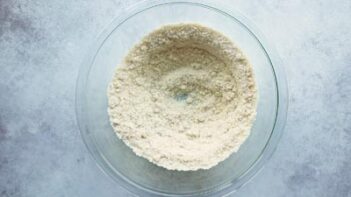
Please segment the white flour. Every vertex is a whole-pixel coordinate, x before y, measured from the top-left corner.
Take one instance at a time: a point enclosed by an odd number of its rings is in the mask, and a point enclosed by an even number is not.
[[[158,165],[171,170],[188,170],[207,169],[214,166],[236,152],[248,136],[256,113],[256,86],[251,65],[239,49],[226,37],[220,33],[209,28],[196,24],[178,24],[164,26],[149,34],[139,43],[129,51],[122,64],[117,70],[108,90],[109,112],[111,123],[118,137],[122,139],[137,155],[141,156]]]

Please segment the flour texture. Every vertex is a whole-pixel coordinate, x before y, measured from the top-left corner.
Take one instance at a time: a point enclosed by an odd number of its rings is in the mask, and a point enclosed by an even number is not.
[[[232,153],[236,152],[249,135],[256,114],[257,90],[252,68],[248,60],[237,46],[228,38],[222,34],[210,28],[198,24],[184,23],[163,26],[147,35],[129,51],[122,63],[116,70],[108,89],[108,111],[111,124],[118,137],[124,141],[137,155],[145,158],[157,165],[167,169],[185,171],[211,168],[230,156]]]

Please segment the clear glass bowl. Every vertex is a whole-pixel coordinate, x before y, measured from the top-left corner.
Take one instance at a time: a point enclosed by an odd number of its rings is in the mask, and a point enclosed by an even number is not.
[[[81,67],[77,83],[76,98],[76,111],[82,137],[86,145],[98,164],[105,173],[109,175],[118,183],[136,195],[145,196],[222,196],[234,191],[246,182],[259,170],[275,149],[282,131],[286,117],[288,96],[286,81],[277,56],[259,32],[254,28],[250,22],[232,9],[217,3],[208,3],[201,1],[187,1],[158,0],[139,3],[126,10],[109,25],[103,32],[91,49]],[[223,33],[233,40],[246,54],[253,66],[256,79],[258,85],[259,97],[257,117],[249,137],[237,153],[233,154],[227,159],[211,169],[185,172],[171,171],[161,168],[134,154],[121,140],[117,138],[109,122],[107,111],[107,87],[112,77],[116,67],[127,53],[129,49],[145,35],[161,25],[181,22],[196,22],[213,28]]]

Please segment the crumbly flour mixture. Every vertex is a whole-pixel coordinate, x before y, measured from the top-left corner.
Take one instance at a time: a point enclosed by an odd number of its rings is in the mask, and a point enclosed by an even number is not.
[[[141,156],[158,165],[171,170],[188,170],[209,169],[236,152],[248,136],[254,119],[256,115],[256,86],[251,65],[243,54],[232,41],[222,34],[210,28],[197,24],[190,24],[186,23],[163,26],[149,34],[130,50],[121,65],[117,69],[108,89],[109,113],[111,123],[118,137],[122,139],[137,155]]]

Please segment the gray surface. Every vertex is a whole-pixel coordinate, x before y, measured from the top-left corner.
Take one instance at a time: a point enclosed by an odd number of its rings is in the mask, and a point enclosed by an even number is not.
[[[135,1],[88,1],[78,0],[74,1],[46,0],[29,1],[23,0],[14,1],[0,0],[0,196],[93,196],[126,196],[127,193],[99,170],[89,155],[80,137],[75,119],[74,106],[75,83],[79,65],[88,47],[99,33],[121,9]],[[330,196],[351,197],[351,15],[351,0],[328,1],[322,0],[305,1],[299,0],[293,1],[227,0],[254,22],[275,45],[285,64],[290,90],[290,102],[289,115],[284,135],[274,155],[262,171],[249,183],[232,196],[268,196],[272,197],[315,196],[319,197]]]

